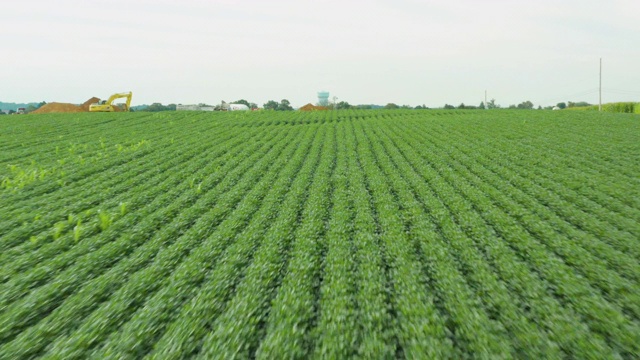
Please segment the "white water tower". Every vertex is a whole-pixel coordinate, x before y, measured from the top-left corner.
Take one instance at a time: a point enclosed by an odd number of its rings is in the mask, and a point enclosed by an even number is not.
[[[318,105],[321,106],[325,106],[325,107],[329,105],[329,96],[330,96],[329,92],[323,91],[317,93],[318,95]]]

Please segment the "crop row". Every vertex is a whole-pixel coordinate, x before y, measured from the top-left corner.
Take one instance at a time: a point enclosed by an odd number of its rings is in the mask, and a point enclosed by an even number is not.
[[[574,112],[448,111],[348,111],[42,115],[4,124],[7,136],[0,138],[1,179],[0,238],[0,358],[96,359],[271,358],[637,358],[640,353],[640,264],[638,184],[638,120],[629,114],[582,114]]]
[[[43,306],[42,311],[46,311],[57,304],[50,298],[61,299],[66,295],[65,291],[54,291],[64,284],[69,284],[63,289],[67,292],[80,288],[80,281],[86,282],[94,278],[116,261],[118,266],[109,270],[112,274],[121,271],[130,272],[143,266],[150,256],[155,256],[160,247],[166,247],[174,240],[174,235],[184,232],[186,227],[201,232],[211,229],[216,223],[203,222],[201,227],[193,222],[202,215],[202,210],[210,207],[221,194],[231,195],[228,190],[240,177],[250,175],[247,171],[250,166],[256,167],[253,158],[261,156],[261,152],[257,152],[252,156],[244,158],[241,166],[237,166],[239,157],[227,164],[234,170],[229,173],[214,173],[213,182],[204,181],[219,190],[212,193],[206,186],[201,190],[209,196],[199,199],[194,208],[187,205],[201,197],[194,191],[184,192],[180,197],[176,198],[181,189],[172,197],[171,192],[165,193],[170,201],[165,208],[156,203],[150,210],[155,212],[143,217],[139,223],[135,223],[135,227],[123,235],[119,229],[111,228],[112,235],[120,234],[116,242],[110,242],[80,258],[71,268],[66,269],[57,276],[58,281],[51,281],[31,294],[25,300],[14,303],[7,310],[6,314],[10,316],[4,329],[14,332],[30,323],[21,318],[19,309],[20,303],[30,304],[42,302]],[[144,246],[137,249],[135,244],[142,244],[143,239],[156,233],[154,240],[144,242]],[[164,231],[157,232],[158,225],[164,223],[166,219],[173,219],[171,223],[163,225]],[[37,310],[25,308],[31,317],[38,314]],[[129,254],[131,261],[123,262],[121,257]],[[121,282],[126,279],[120,275],[112,278]],[[85,244],[96,247],[94,241],[86,241]],[[264,160],[262,164],[267,165],[270,160]],[[260,174],[257,168],[252,174]],[[15,327],[8,326],[11,323],[16,323]],[[252,181],[247,181],[245,186],[250,185]],[[107,287],[102,291],[114,289]],[[162,196],[154,200],[162,200]],[[267,149],[274,144],[268,144]],[[279,153],[273,153],[274,158]],[[92,289],[84,287],[83,290]],[[238,197],[241,192],[236,192]],[[171,252],[166,253],[171,257]],[[188,182],[184,179],[183,184]]]

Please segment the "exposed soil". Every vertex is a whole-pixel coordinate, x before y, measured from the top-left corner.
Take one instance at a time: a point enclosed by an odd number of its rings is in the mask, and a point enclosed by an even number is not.
[[[57,113],[73,113],[84,112],[84,110],[79,106],[73,104],[67,103],[63,103],[51,102],[53,103],[48,103],[44,105],[38,109],[30,113],[34,114]]]
[[[328,110],[328,108],[326,107],[320,106],[316,106],[310,103],[307,104],[299,108],[299,110],[303,111],[307,111],[324,110]]]

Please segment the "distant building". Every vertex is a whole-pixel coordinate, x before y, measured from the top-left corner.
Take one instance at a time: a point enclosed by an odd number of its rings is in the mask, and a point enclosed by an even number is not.
[[[194,105],[196,104],[188,105],[184,105],[180,104],[176,106],[176,110],[179,111],[214,111],[214,107],[202,104]]]

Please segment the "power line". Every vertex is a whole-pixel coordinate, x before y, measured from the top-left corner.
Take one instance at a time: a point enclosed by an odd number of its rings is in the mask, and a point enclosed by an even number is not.
[[[594,88],[580,92],[561,96],[554,96],[556,97],[546,99],[542,101],[539,101],[539,103],[547,103],[551,102],[567,100],[569,98],[577,97],[581,96],[592,95],[598,93],[599,89],[597,88]]]
[[[640,94],[640,91],[628,90],[617,89],[607,88],[602,89],[607,92],[625,94],[629,94],[631,95]]]

